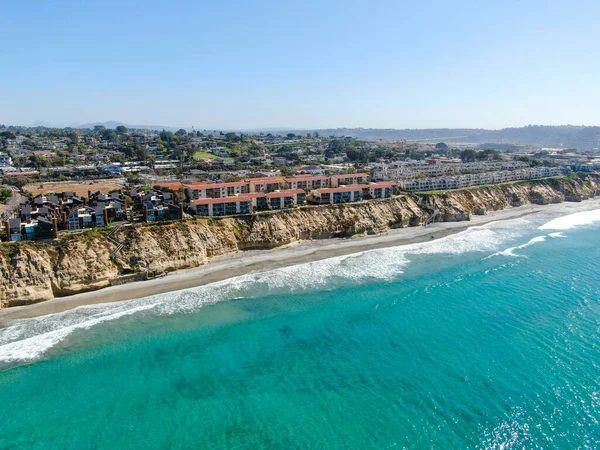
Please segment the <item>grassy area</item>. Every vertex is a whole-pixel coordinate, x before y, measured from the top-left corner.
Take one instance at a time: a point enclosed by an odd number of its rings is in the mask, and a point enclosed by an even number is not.
[[[212,159],[221,160],[226,159],[215,155],[214,155],[208,152],[198,150],[200,151],[196,151],[193,157],[194,160],[207,159]]]
[[[7,200],[11,197],[13,193],[11,189],[5,188],[0,188],[0,204],[5,204]]]

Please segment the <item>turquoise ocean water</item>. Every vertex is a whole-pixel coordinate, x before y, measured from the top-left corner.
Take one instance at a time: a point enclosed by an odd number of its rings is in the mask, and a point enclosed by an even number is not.
[[[445,238],[413,246],[384,249],[246,276],[198,288],[126,302],[85,307],[52,316],[14,322],[0,332],[0,448],[78,449],[217,448],[253,449],[520,448],[600,448],[600,216],[598,203],[588,202],[517,219],[488,224]]]

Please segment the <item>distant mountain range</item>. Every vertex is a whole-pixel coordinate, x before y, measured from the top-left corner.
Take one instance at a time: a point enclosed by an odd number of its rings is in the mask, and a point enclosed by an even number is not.
[[[469,128],[459,129],[444,128],[430,129],[384,129],[362,128],[296,129],[279,127],[244,130],[227,129],[222,131],[242,131],[246,133],[270,133],[283,135],[289,133],[294,133],[300,135],[317,132],[324,136],[349,136],[359,139],[375,141],[398,141],[402,140],[415,142],[430,143],[444,142],[451,145],[460,143],[481,144],[495,143],[500,144],[531,145],[551,147],[576,148],[584,150],[600,150],[600,127],[594,126],[575,126],[571,125],[557,126],[545,126],[531,125],[526,127],[506,128],[495,130]],[[119,124],[131,129],[142,129],[176,131],[181,127],[174,127],[158,125],[137,125],[114,121],[65,125],[74,128],[92,128],[97,125],[101,125],[107,128],[116,128]],[[47,122],[38,121],[31,127],[57,127]],[[209,133],[216,134],[218,130],[209,129]],[[205,133],[201,127],[195,129]]]

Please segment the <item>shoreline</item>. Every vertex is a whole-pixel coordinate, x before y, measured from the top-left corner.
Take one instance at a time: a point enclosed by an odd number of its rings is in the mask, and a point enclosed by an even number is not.
[[[103,288],[98,290],[71,295],[29,305],[0,309],[0,329],[13,320],[31,318],[62,312],[81,306],[130,300],[160,294],[201,286],[254,272],[263,272],[290,266],[377,249],[429,242],[433,236],[437,239],[461,232],[473,227],[501,220],[515,219],[551,209],[572,209],[581,203],[564,202],[559,204],[543,205],[529,205],[496,211],[480,216],[472,216],[470,221],[450,222],[438,222],[425,227],[411,227],[394,229],[382,234],[349,238],[326,239],[315,241],[306,241],[269,250],[254,250],[236,253],[214,258],[202,266],[170,272],[167,277]],[[594,198],[585,202],[594,202]]]

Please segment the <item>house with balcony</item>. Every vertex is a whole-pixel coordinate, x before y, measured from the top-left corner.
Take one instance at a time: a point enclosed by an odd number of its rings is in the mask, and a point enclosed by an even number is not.
[[[67,215],[67,230],[81,230],[91,228],[102,227],[106,225],[105,220],[104,206],[89,207],[89,206],[74,207]]]

